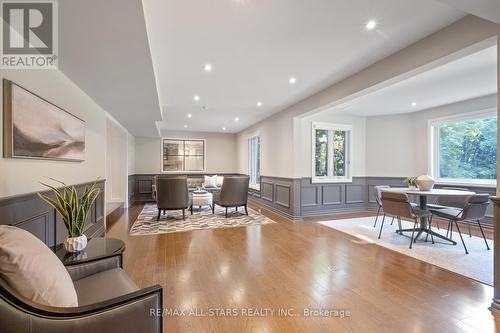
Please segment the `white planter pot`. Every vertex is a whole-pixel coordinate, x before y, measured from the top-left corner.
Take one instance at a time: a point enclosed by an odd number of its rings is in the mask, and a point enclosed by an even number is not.
[[[77,237],[69,237],[65,239],[64,243],[64,247],[66,251],[74,253],[77,252],[81,251],[85,249],[87,245],[87,237],[84,235]]]
[[[412,191],[416,191],[416,186],[409,186],[409,190]]]

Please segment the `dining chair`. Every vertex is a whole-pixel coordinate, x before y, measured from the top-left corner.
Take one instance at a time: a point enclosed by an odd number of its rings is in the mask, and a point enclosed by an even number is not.
[[[489,204],[489,194],[474,194],[476,195],[469,196],[466,204],[464,208],[456,208],[452,207],[439,209],[431,209],[432,214],[449,220],[452,225],[455,224],[465,250],[466,255],[469,253],[461,233],[458,223],[469,223],[474,220],[478,225],[485,243],[488,251],[490,249],[480,222],[485,216],[487,208]]]
[[[431,231],[432,215],[428,210],[422,210],[416,207],[412,206],[406,193],[382,191],[381,198],[382,208],[384,213],[378,238],[380,239],[385,219],[385,215],[391,215],[397,218],[399,230],[397,232],[401,234],[402,225],[401,224],[401,218],[408,218],[414,221],[414,224],[409,248],[411,249],[414,241],[414,233],[420,218],[428,218],[428,227]],[[431,235],[432,244],[434,241],[432,234]]]
[[[427,209],[443,209],[452,207],[453,208],[463,208],[466,206],[468,199],[468,194],[463,196],[438,196],[434,204],[427,204]],[[466,188],[454,187],[442,187],[441,189],[445,190],[464,191],[470,191]],[[447,229],[447,237],[452,225],[449,221]],[[470,224],[468,224],[469,237],[472,237],[471,233]],[[439,231],[440,230],[439,223],[435,223]]]
[[[374,187],[375,191],[374,196],[375,196],[375,200],[378,207],[377,212],[376,218],[373,226],[374,228],[376,227],[379,216],[382,209],[381,195],[382,189],[387,189],[391,187],[387,185],[379,185]]]

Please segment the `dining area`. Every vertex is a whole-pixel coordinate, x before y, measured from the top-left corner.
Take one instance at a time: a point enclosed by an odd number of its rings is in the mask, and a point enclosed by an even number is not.
[[[409,250],[419,241],[435,243],[439,242],[455,246],[460,243],[463,247],[465,254],[469,254],[466,239],[472,237],[471,227],[479,230],[481,236],[484,242],[486,250],[491,250],[481,222],[486,216],[491,196],[487,193],[479,193],[466,188],[441,186],[440,188],[434,188],[434,181],[429,176],[421,176],[416,186],[402,187],[393,187],[386,185],[375,186],[375,201],[377,205],[377,212],[373,226],[378,229],[378,238],[381,238],[384,226],[390,218],[391,225],[397,222],[396,234],[409,237]],[[403,227],[402,221],[410,222],[410,226]]]

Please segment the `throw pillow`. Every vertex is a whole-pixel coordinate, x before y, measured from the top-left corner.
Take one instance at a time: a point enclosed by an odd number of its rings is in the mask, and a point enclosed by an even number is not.
[[[46,305],[58,307],[74,307],[78,306],[78,301],[76,292],[71,278],[67,270],[57,256],[39,239],[29,232],[16,227],[4,225],[0,225],[0,277],[12,288],[24,297],[34,302]]]

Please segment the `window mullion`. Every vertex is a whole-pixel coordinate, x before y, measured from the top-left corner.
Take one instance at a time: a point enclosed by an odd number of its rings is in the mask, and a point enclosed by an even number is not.
[[[327,149],[328,151],[327,156],[327,160],[328,170],[327,168],[328,177],[332,177],[334,174],[334,130],[329,130],[328,133],[328,142]]]

